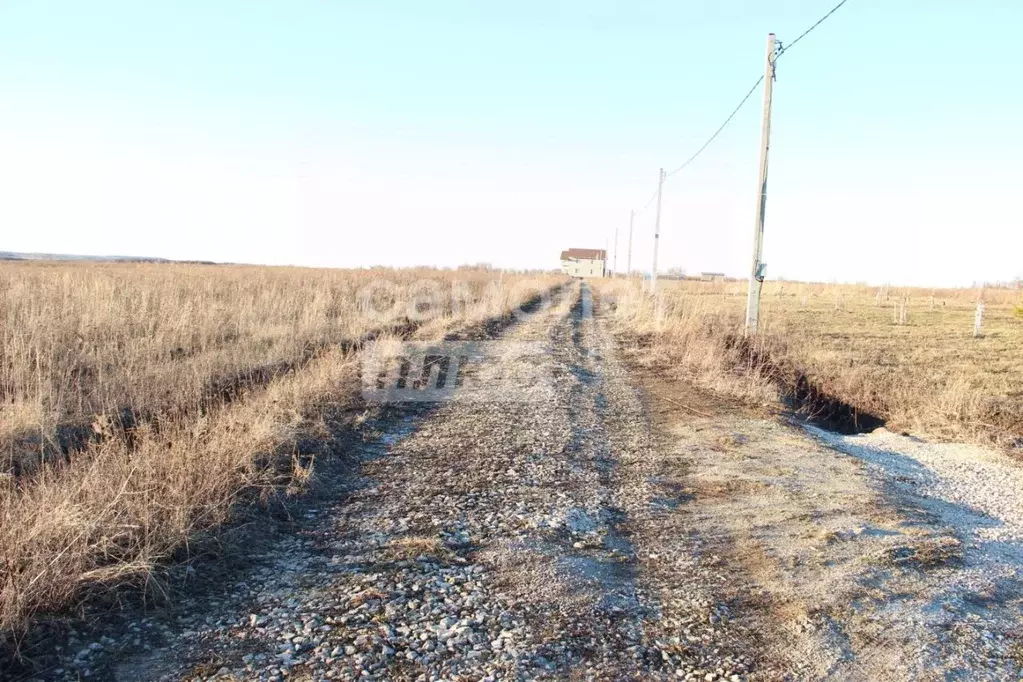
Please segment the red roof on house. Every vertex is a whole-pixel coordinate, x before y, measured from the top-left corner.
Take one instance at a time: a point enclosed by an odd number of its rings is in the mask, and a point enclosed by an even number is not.
[[[606,251],[599,249],[589,249],[571,248],[561,253],[561,260],[606,260]]]

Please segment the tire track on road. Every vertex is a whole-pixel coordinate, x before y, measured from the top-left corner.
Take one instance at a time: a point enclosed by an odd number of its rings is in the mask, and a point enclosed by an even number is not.
[[[180,606],[178,622],[144,618],[112,638],[108,649],[128,652],[114,655],[109,674],[118,679],[398,680],[595,679],[745,679],[752,666],[746,634],[729,622],[729,607],[717,598],[720,577],[696,558],[699,549],[676,492],[661,479],[680,462],[664,452],[602,320],[595,316],[586,285],[561,292],[554,301],[503,330],[488,352],[498,361],[481,365],[477,379],[496,388],[489,399],[460,399],[397,410],[396,416],[367,425],[364,441],[353,449],[360,466],[330,488],[333,499],[307,505],[299,531],[268,547],[214,599],[199,597]],[[518,350],[536,347],[543,351],[516,360]],[[136,638],[135,646],[120,646],[126,638]]]

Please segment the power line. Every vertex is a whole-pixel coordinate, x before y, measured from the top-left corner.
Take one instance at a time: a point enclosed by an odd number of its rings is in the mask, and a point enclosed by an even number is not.
[[[763,82],[764,77],[760,76],[747,93],[742,100],[709,139],[686,161],[680,166],[674,170],[666,174],[668,178],[682,170],[698,157],[724,129],[731,121],[757,88]]]
[[[735,108],[718,128],[696,152],[680,166],[665,174],[665,177],[671,177],[690,165],[716,138],[732,120],[741,109],[764,80],[765,76],[760,76]],[[800,41],[834,14],[839,9],[849,1],[841,0],[838,4],[790,43],[779,47],[771,63],[776,62],[781,55]],[[655,191],[637,214],[646,210],[657,196],[657,191]]]
[[[740,102],[719,127],[695,153],[686,161],[680,166],[674,170],[665,174],[665,178],[670,177],[682,170],[696,159],[713,141],[724,129],[731,121],[757,88],[763,81],[764,77],[760,76]],[[658,194],[658,190],[655,190],[643,207],[636,212],[637,215],[648,209]]]
[[[845,4],[849,0],[842,0],[838,4],[820,19],[801,34],[793,41],[781,47],[778,51],[776,59],[814,30]]]
[[[706,142],[686,161],[682,165],[668,173],[667,177],[673,176],[694,161],[713,141],[731,121],[757,88],[765,80],[763,75],[753,85],[739,104],[725,120],[722,124]],[[774,59],[775,62],[778,57],[797,43],[814,30],[845,4],[849,0],[842,0],[837,5],[790,43],[780,47]]]
[[[640,214],[648,208],[656,197],[658,192],[656,189],[655,190],[648,200],[641,209],[635,211],[636,215]]]

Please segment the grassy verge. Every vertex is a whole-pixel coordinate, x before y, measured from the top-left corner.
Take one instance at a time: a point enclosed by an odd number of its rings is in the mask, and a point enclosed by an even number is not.
[[[1017,448],[1023,443],[1023,322],[1013,314],[1020,293],[1009,290],[987,290],[982,335],[972,338],[977,292],[972,290],[881,290],[860,286],[769,283],[764,292],[760,333],[750,342],[742,338],[746,283],[662,282],[659,300],[643,294],[638,283],[612,279],[600,285],[599,292],[623,331],[644,347],[645,361],[662,366],[712,389],[758,401],[786,400],[848,428],[870,428],[883,420],[891,427],[942,439],[965,439]]]

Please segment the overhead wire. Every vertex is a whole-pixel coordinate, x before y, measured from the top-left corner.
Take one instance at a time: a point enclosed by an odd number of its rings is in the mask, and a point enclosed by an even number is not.
[[[678,167],[665,174],[665,178],[673,176],[685,168],[701,155],[734,118],[764,80],[765,76],[761,75],[734,109],[717,129],[691,157]],[[778,48],[773,57],[772,62],[776,62],[779,57],[813,31],[842,7],[849,0],[841,0],[839,3],[790,43],[782,45]],[[646,210],[657,196],[656,189],[641,210],[635,212],[638,214]]]
[[[682,170],[695,160],[713,141],[724,129],[728,125],[758,87],[765,80],[762,74],[749,90],[740,102],[719,127],[701,147],[686,161],[680,166],[665,175],[669,178]]]
[[[842,0],[819,20],[807,29],[794,40],[780,48],[777,54],[776,59],[790,49],[834,14],[839,9],[849,1],[847,0]]]
[[[657,190],[655,190],[650,197],[641,209],[635,211],[635,215],[638,215],[647,209],[655,199],[657,195]]]
[[[743,106],[749,99],[760,84],[763,82],[764,76],[761,75],[734,109],[717,129],[692,156],[688,159],[680,166],[665,174],[665,178],[671,177],[686,167],[696,159],[716,138],[732,120]],[[657,196],[657,191],[656,189],[641,210],[635,212],[638,214],[646,210]]]

